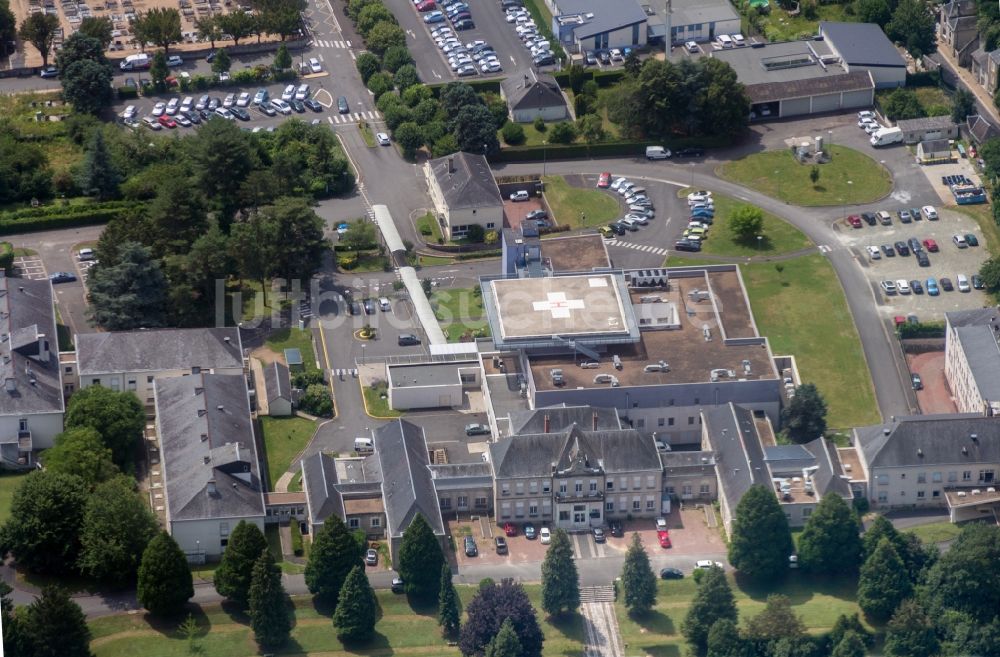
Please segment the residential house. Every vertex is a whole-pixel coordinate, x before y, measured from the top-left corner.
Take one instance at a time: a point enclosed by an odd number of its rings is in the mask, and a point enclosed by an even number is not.
[[[76,335],[76,362],[63,362],[66,376],[82,388],[92,385],[102,385],[116,391],[132,391],[147,407],[153,404],[154,380],[202,372],[220,374],[242,374],[244,370],[243,351],[239,328],[197,328],[193,329],[157,329],[122,332],[86,333]]]
[[[554,78],[549,75],[537,75],[532,71],[520,77],[513,76],[504,80],[501,86],[501,94],[507,103],[511,119],[518,123],[530,123],[540,118],[547,122],[561,121],[571,118],[566,99]]]
[[[924,117],[897,121],[896,126],[902,131],[904,144],[915,144],[923,141],[957,139],[959,135],[959,125],[954,122],[950,116],[945,116]]]
[[[55,436],[63,430],[64,388],[58,346],[52,287],[48,279],[36,280],[7,278],[0,273],[0,370],[5,390],[0,395],[0,460],[5,468],[22,468],[32,466],[32,451],[52,447]]]
[[[442,516],[450,513],[461,514],[489,514],[493,508],[493,485],[492,472],[489,464],[485,462],[473,463],[435,464],[429,466]]]
[[[501,195],[486,158],[481,154],[461,152],[426,162],[424,172],[436,212],[441,221],[446,240],[465,236],[472,225],[479,225],[485,230],[500,230],[503,226],[504,209]]]
[[[290,374],[287,366],[282,363],[276,361],[270,364],[263,365],[262,370],[264,386],[264,394],[260,404],[262,413],[266,407],[266,414],[270,416],[291,416],[293,408],[293,403]]]
[[[946,313],[945,377],[959,413],[973,413],[990,417],[1000,415],[1000,313],[997,307],[984,308]]]
[[[230,533],[241,520],[253,523],[263,530],[266,510],[246,379],[242,374],[220,374],[198,373],[184,376],[157,377],[152,384],[156,414],[156,430],[161,450],[167,528],[191,562],[219,559],[227,544]]]
[[[966,132],[974,143],[981,145],[990,139],[1000,137],[1000,131],[989,121],[979,114],[971,115],[966,118]]]
[[[970,56],[970,70],[977,81],[986,91],[992,95],[997,91],[998,85],[998,70],[1000,70],[1000,49],[996,49],[992,51],[987,51],[981,46],[973,51]]]
[[[979,44],[979,35],[977,25],[977,10],[975,0],[953,0],[942,5],[938,17],[939,47],[946,49],[949,54],[956,59],[959,65],[964,67],[968,66],[971,59],[971,54]]]

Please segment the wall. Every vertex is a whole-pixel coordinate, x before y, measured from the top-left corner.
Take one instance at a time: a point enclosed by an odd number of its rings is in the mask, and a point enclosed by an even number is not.
[[[718,480],[714,474],[690,473],[681,471],[674,474],[663,474],[663,488],[664,492],[683,501],[708,501],[716,499],[718,495]]]
[[[133,391],[144,405],[152,405],[154,401],[154,383],[156,379],[182,376],[191,374],[191,368],[180,369],[152,372],[148,371],[140,372],[102,374],[98,375],[80,375],[78,390],[93,385],[102,385],[116,391]],[[243,368],[223,368],[214,370],[202,369],[203,373],[234,375],[243,374]]]
[[[437,494],[442,515],[461,512],[485,513],[493,510],[493,500],[494,494],[492,486],[481,486],[475,487],[471,486],[466,488],[451,490],[439,490]]]
[[[10,415],[0,416],[0,436],[16,439],[19,431],[19,419],[28,419],[28,429],[32,434],[33,450],[45,449],[53,446],[55,436],[63,431],[63,413],[44,413],[42,414]]]
[[[959,413],[973,413],[986,414],[989,405],[979,391],[964,351],[961,347],[953,328],[949,325],[947,330],[945,356],[945,377]]]
[[[213,519],[174,521],[170,521],[170,532],[181,548],[189,557],[189,561],[194,561],[198,553],[203,553],[206,559],[210,561],[219,559],[224,549],[222,545],[224,526],[227,537],[234,530],[239,521],[243,520],[255,524],[263,533],[265,517],[263,515],[243,518]]]
[[[644,46],[646,44],[647,26],[645,22],[638,24],[638,35],[631,25],[623,28],[584,39],[573,37],[582,50],[596,49],[607,49]]]
[[[456,379],[454,383],[429,386],[406,386],[402,387],[390,386],[388,390],[388,399],[390,408],[397,410],[448,407],[462,406],[463,400],[463,389],[456,372]]]
[[[871,505],[883,508],[892,507],[946,507],[944,492],[945,487],[959,487],[966,488],[996,486],[1000,463],[969,463],[965,464],[921,465],[917,467],[874,468],[869,483],[869,493]],[[993,471],[993,482],[980,481],[980,471]],[[935,482],[935,475],[940,480]]]
[[[292,405],[290,399],[281,398],[277,398],[268,402],[268,414],[271,416],[288,416],[292,414]]]
[[[532,123],[539,115],[546,121],[559,121],[567,119],[568,115],[567,109],[565,105],[558,105],[541,108],[527,109],[522,109],[512,112],[513,121],[520,123]]]
[[[904,132],[904,143],[911,144],[926,141],[940,139],[957,139],[959,135],[959,126],[955,124],[945,129],[938,129],[940,128],[915,130]]]
[[[681,44],[687,41],[705,42],[713,40],[720,34],[727,34],[740,33],[742,29],[740,17],[734,13],[734,17],[732,20],[686,25],[673,25],[671,30],[672,34],[672,40],[674,44]]]
[[[503,205],[492,207],[488,206],[476,208],[449,209],[445,212],[448,238],[461,237],[466,232],[458,227],[474,224],[480,225],[486,230],[499,230],[503,228]]]

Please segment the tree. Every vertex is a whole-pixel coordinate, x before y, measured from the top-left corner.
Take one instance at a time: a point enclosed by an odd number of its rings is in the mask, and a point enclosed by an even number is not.
[[[470,224],[466,233],[466,238],[469,243],[482,243],[485,239],[485,230],[480,224]]]
[[[482,105],[483,103],[481,98],[472,87],[465,83],[461,82],[453,82],[446,85],[440,93],[440,100],[443,111],[448,117],[455,118],[462,109],[468,106]]]
[[[280,71],[291,68],[292,64],[292,60],[285,43],[281,43],[275,55],[274,62],[274,68]]]
[[[414,62],[409,50],[405,47],[395,46],[387,49],[382,58],[382,68],[387,71],[394,74],[404,66],[413,64]],[[382,7],[384,10],[384,5],[371,5],[374,7]]]
[[[815,187],[821,177],[821,173],[820,169],[818,165],[814,165],[810,168],[809,177],[814,187]]]
[[[441,566],[445,562],[440,544],[423,515],[418,513],[403,534],[399,554],[399,573],[405,584],[407,594],[423,600],[432,600],[438,598]]]
[[[78,33],[98,40],[101,46],[102,50],[106,50],[112,41],[113,23],[109,17],[85,17],[81,21],[78,27]]]
[[[709,631],[717,621],[727,619],[735,623],[737,619],[737,611],[733,595],[722,569],[713,566],[707,570],[702,578],[682,626],[682,632],[689,643],[700,653],[706,650]]]
[[[441,567],[441,579],[440,583],[438,624],[442,627],[442,631],[445,637],[450,638],[457,637],[461,627],[458,603],[458,597],[453,585],[450,566],[445,562]]]
[[[1000,259],[996,258],[988,258],[981,266],[979,273],[987,290],[994,292],[1000,289]]]
[[[160,531],[149,543],[143,553],[138,573],[137,598],[140,604],[155,616],[169,617],[178,615],[183,609],[189,599],[194,595],[192,575],[184,553],[174,539],[165,531]]]
[[[573,124],[567,121],[562,121],[552,126],[549,136],[551,142],[559,144],[571,144],[576,138],[576,130]]]
[[[701,88],[695,95],[696,110],[690,118],[694,130],[701,133],[721,131],[725,136],[736,137],[744,131],[749,121],[750,100],[743,85],[730,65],[722,60],[709,57],[699,59],[695,69],[695,76],[700,82]]]
[[[227,72],[231,69],[231,59],[226,49],[225,48],[221,48],[216,51],[215,57],[213,60],[211,66],[212,71],[217,75]]]
[[[414,64],[406,64],[398,69],[393,78],[393,82],[396,88],[401,92],[420,83],[420,79]]]
[[[393,90],[394,84],[392,75],[384,71],[371,75],[366,84],[376,102],[385,94]]]
[[[728,221],[729,227],[738,241],[751,244],[755,242],[759,236],[763,234],[763,212],[758,207],[747,205],[741,205],[734,210],[730,216]]]
[[[633,48],[625,58],[624,65],[624,69],[627,74],[633,77],[637,75],[641,69],[642,63],[637,53]]]
[[[461,630],[459,647],[462,654],[471,657],[483,657],[487,646],[499,632],[503,622],[509,619],[517,635],[521,648],[521,657],[540,657],[544,638],[536,617],[535,611],[521,585],[506,581],[499,585],[491,583],[482,585],[467,607],[467,619]]]
[[[485,155],[490,155],[499,152],[499,141],[496,134],[497,129],[492,115],[483,104],[465,106],[460,110],[454,122],[454,134],[459,146],[460,150]]]
[[[935,630],[933,621],[927,614],[919,602],[914,599],[910,599],[903,602],[887,625],[883,650],[884,654],[888,657],[932,657],[938,654],[940,645]]]
[[[61,26],[57,15],[46,13],[35,13],[30,15],[22,22],[18,32],[19,37],[24,41],[31,43],[39,52],[43,61],[43,68],[48,67],[48,57],[57,31]]]
[[[324,222],[316,213],[305,198],[299,197],[283,197],[276,200],[273,204],[260,209],[265,221],[273,226],[268,232],[274,235],[281,248],[275,250],[273,261],[273,271],[287,280],[300,279],[310,279],[321,266],[323,255],[328,245],[323,234]]]
[[[20,613],[17,624],[24,635],[25,642],[31,649],[26,653],[33,657],[93,657],[89,646],[91,634],[82,610],[69,596],[64,590],[53,586],[46,586],[39,597]]]
[[[976,114],[975,98],[973,94],[964,87],[958,87],[955,92],[952,99],[952,109],[951,113],[952,119],[955,123],[962,124],[966,122],[966,118],[971,115]]]
[[[197,36],[201,40],[208,40],[210,43],[210,49],[216,51],[215,42],[221,39],[222,31],[219,26],[219,23],[216,16],[206,16],[195,19],[195,28]]]
[[[71,397],[65,414],[65,425],[67,430],[79,427],[84,427],[96,430],[104,443],[111,451],[113,460],[121,469],[127,469],[131,461],[134,449],[141,438],[145,425],[145,413],[142,404],[132,392],[118,392],[97,384],[76,391]]]
[[[928,571],[926,581],[927,601],[934,615],[939,616],[947,609],[955,610],[969,615],[977,624],[984,625],[994,619],[1000,606],[1000,527],[977,524],[972,524],[965,527],[952,545]]]
[[[402,28],[397,25],[393,22],[385,21],[381,21],[373,26],[366,37],[366,41],[369,48],[375,54],[380,56],[390,48],[394,46],[405,47],[406,39],[406,35]]]
[[[331,514],[314,536],[313,541],[305,571],[305,581],[309,590],[316,598],[318,602],[331,607],[337,603],[340,591],[352,568],[362,564],[364,546],[349,531],[343,521],[335,514]]]
[[[89,60],[75,62],[67,67],[62,74],[61,80],[64,96],[78,113],[96,114],[111,103],[113,96],[111,84],[112,74],[109,66]]]
[[[132,24],[136,40],[143,44],[151,43],[163,49],[164,54],[169,55],[169,46],[182,40],[180,12],[176,8],[160,8],[156,7],[145,12],[138,13]]]
[[[361,76],[363,83],[367,85],[368,79],[380,70],[381,66],[379,58],[369,51],[357,56],[356,62],[356,66]]]
[[[56,57],[56,66],[64,73],[71,64],[80,61],[93,61],[105,65],[109,65],[105,55],[105,48],[99,39],[87,35],[81,31],[77,31],[65,40]]]
[[[141,556],[150,541],[157,534],[157,522],[148,507],[137,494],[135,481],[131,476],[120,475],[97,486],[87,501],[80,533],[81,550],[78,560],[78,569],[85,575],[110,584],[130,584],[134,579],[140,565]]]
[[[898,120],[918,118],[926,116],[925,110],[913,90],[900,87],[891,92],[882,102],[882,108],[887,118],[898,121]]]
[[[215,571],[214,580],[215,589],[221,595],[243,608],[248,604],[253,567],[262,550],[268,549],[266,539],[257,525],[241,520],[231,533],[219,566]]]
[[[16,18],[10,8],[8,0],[0,0],[0,56],[7,55],[11,52],[15,42],[17,33],[17,25]]]
[[[848,574],[856,572],[861,549],[857,516],[852,508],[838,495],[825,495],[808,519],[801,535],[798,545],[799,560],[803,568],[814,573],[835,575]]]
[[[167,57],[163,51],[157,51],[153,55],[149,71],[151,80],[153,84],[158,90],[166,90],[166,79],[170,73],[167,63]]]
[[[585,140],[590,143],[594,143],[602,141],[606,134],[603,127],[603,121],[601,117],[594,113],[586,113],[578,119],[575,125],[576,131]],[[579,96],[576,98],[587,98],[584,96]]]
[[[391,24],[396,24],[396,20],[392,13],[382,3],[372,3],[361,9],[356,20],[356,26],[359,32],[367,38],[374,26],[381,22],[387,22]],[[394,68],[385,67],[390,71],[394,71]]]
[[[790,601],[786,595],[772,594],[767,597],[765,608],[746,623],[744,634],[745,638],[756,647],[757,654],[773,654],[774,646],[778,641],[787,640],[794,645],[807,636],[805,626],[801,619],[792,611]]]
[[[798,386],[795,390],[795,394],[790,401],[782,411],[782,425],[789,438],[796,443],[805,443],[824,436],[826,429],[826,421],[827,405],[814,384],[808,383]]]
[[[928,551],[914,534],[899,532],[885,516],[878,514],[865,531],[862,538],[862,555],[865,560],[871,556],[882,539],[888,539],[896,551],[903,564],[909,580],[915,584],[931,560]]]
[[[281,571],[276,564],[270,550],[265,548],[260,554],[253,566],[249,596],[249,610],[250,624],[257,642],[262,647],[269,649],[278,648],[287,642],[291,629],[291,624],[286,606],[286,595],[281,580]]]
[[[64,574],[74,570],[79,550],[79,534],[88,491],[85,484],[79,477],[54,472],[36,471],[27,476],[13,494],[10,516],[0,531],[0,545],[13,554],[19,565],[33,572],[51,574]]]
[[[216,17],[219,29],[233,38],[234,45],[238,46],[240,40],[254,34],[257,23],[256,18],[251,14],[242,9],[239,9]]]
[[[257,154],[251,150],[245,134],[231,121],[208,121],[198,131],[199,138],[193,146],[193,179],[198,181],[205,196],[216,210],[220,228],[227,231],[240,204],[239,199],[241,186],[248,176],[258,165]]]
[[[736,508],[728,554],[729,561],[743,575],[760,582],[777,582],[784,576],[788,567],[788,558],[794,549],[788,522],[773,490],[759,485],[752,487],[744,494]]]
[[[56,436],[53,447],[43,452],[42,461],[47,471],[78,476],[90,488],[113,477],[118,471],[112,459],[112,451],[105,445],[99,432],[89,427],[70,428]]]
[[[520,642],[510,618],[504,620],[497,635],[487,645],[483,655],[486,657],[521,657],[522,653]]]
[[[747,641],[742,638],[735,622],[727,618],[723,618],[713,623],[708,633],[706,657],[751,657],[752,652]]]
[[[857,0],[854,6],[856,18],[859,22],[868,23],[874,23],[884,28],[891,18],[892,14],[892,8],[887,0]]]
[[[103,201],[117,196],[121,177],[120,173],[114,164],[108,151],[104,138],[102,130],[94,130],[89,146],[86,152],[80,174],[79,186],[85,193]],[[68,80],[65,76],[62,83],[67,84]],[[76,69],[77,64],[73,64],[70,69]]]
[[[363,642],[372,636],[379,614],[378,602],[361,565],[357,565],[351,570],[340,592],[339,599],[333,618],[333,624],[337,631],[337,637],[346,642]]]
[[[654,605],[656,600],[656,578],[650,565],[649,558],[643,547],[641,539],[638,533],[634,533],[629,547],[626,554],[621,577],[621,583],[624,594],[624,602],[630,613],[640,615],[648,613]]]
[[[423,135],[418,125],[413,122],[406,122],[399,125],[393,132],[393,137],[403,150],[403,157],[411,161],[415,156],[416,150],[422,146],[424,142]]]
[[[842,639],[835,645],[831,653],[831,657],[865,657],[866,651],[866,647],[861,637],[855,631],[849,631],[844,634]]]
[[[580,596],[578,574],[573,557],[573,550],[567,533],[561,529],[555,529],[552,533],[552,538],[541,567],[542,581],[542,608],[547,614],[556,615],[575,612],[580,604]]]
[[[874,637],[865,629],[860,620],[857,613],[854,613],[849,616],[845,614],[841,614],[835,622],[833,627],[827,636],[831,649],[840,643],[848,633],[853,633],[860,637],[865,645],[868,646],[872,644]]]
[[[504,142],[515,146],[524,143],[526,138],[524,130],[520,124],[512,122],[506,123],[501,131]]]
[[[923,55],[933,53],[936,49],[935,20],[933,15],[929,10],[925,0],[899,0],[891,19],[885,27],[887,35],[894,41],[902,43],[912,56],[919,59]]]

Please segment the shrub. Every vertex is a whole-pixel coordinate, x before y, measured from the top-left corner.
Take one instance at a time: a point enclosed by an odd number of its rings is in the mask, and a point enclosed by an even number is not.
[[[106,223],[122,215],[132,204],[127,201],[115,201],[111,202],[73,205],[52,205],[34,208],[28,208],[0,214],[0,234],[36,231]]]
[[[533,122],[533,126],[536,130],[536,131],[544,133],[546,131],[547,127],[542,117],[538,116]]]
[[[468,229],[466,236],[466,238],[469,242],[476,243],[480,243],[484,241],[485,237],[485,230],[481,225],[475,224],[471,224]]]
[[[0,242],[0,267],[4,270],[5,274],[9,276],[12,272],[14,257],[14,250],[13,245],[9,242]]]
[[[138,92],[137,88],[130,86],[124,86],[118,87],[117,91],[119,99],[123,100],[127,100],[134,99],[138,97]]]
[[[337,261],[338,263],[338,267],[343,270],[352,270],[358,266],[358,256],[355,254],[349,254],[347,255],[339,256]]]
[[[302,556],[304,552],[303,538],[301,532],[299,522],[293,518],[291,522],[290,531],[291,529],[291,543],[294,555],[297,556]]]
[[[550,136],[550,140],[555,143],[570,144],[575,140],[577,135],[575,126],[569,122],[565,121],[556,124],[552,129]]]
[[[311,384],[299,400],[299,408],[307,413],[320,417],[332,417],[333,413],[333,404],[328,390],[326,386],[322,384]]]
[[[513,122],[509,122],[502,128],[502,135],[504,142],[510,145],[519,145],[524,143],[525,139],[525,133],[522,126]]]

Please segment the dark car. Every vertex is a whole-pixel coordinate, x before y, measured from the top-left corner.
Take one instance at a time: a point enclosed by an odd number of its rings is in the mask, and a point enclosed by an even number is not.
[[[867,212],[861,214],[862,219],[871,226],[875,226],[877,222],[877,218],[874,213]]]
[[[494,540],[496,553],[499,554],[504,555],[508,554],[508,546],[506,541],[504,537],[496,537]]]
[[[892,246],[884,243],[881,247],[883,254],[887,257],[895,257],[896,254]]]
[[[244,108],[237,107],[233,106],[235,107],[230,108],[230,112],[239,119],[243,121],[251,121],[251,116],[248,111]]]
[[[665,568],[660,570],[660,579],[683,579],[684,576],[682,571],[678,569],[674,568]]]
[[[704,149],[700,148],[689,147],[674,151],[674,157],[700,157],[704,156]]]
[[[678,251],[693,252],[699,252],[701,249],[701,243],[691,240],[682,239],[675,242],[674,245],[674,250]]]
[[[916,253],[922,250],[923,246],[917,238],[911,238],[907,241],[908,247],[909,245],[910,250]]]
[[[180,113],[187,118],[194,124],[199,124],[202,122],[202,118],[199,112],[195,110],[188,110]]]
[[[465,18],[467,19],[461,19],[454,22],[453,26],[455,30],[460,31],[475,29],[476,25],[471,19]]]
[[[464,552],[467,557],[473,557],[478,555],[478,549],[474,538],[470,536],[466,536],[464,539]]]
[[[539,220],[548,218],[548,213],[544,210],[539,209],[528,212],[525,216],[525,219],[530,220]]]
[[[596,527],[592,529],[592,532],[595,543],[606,543],[606,537],[603,528]]]
[[[490,429],[487,425],[476,423],[466,425],[465,430],[466,436],[483,435],[488,435],[491,433]]]
[[[319,113],[323,111],[323,106],[315,100],[311,99],[307,99],[302,102],[304,106],[314,112]]]
[[[368,298],[363,300],[363,305],[365,314],[370,315],[375,314],[376,309],[375,300]]]
[[[400,334],[398,337],[398,346],[412,346],[420,344],[420,340],[416,335],[410,334]]]
[[[624,530],[621,521],[615,520],[609,523],[609,529],[611,536],[616,537],[624,537]]]
[[[463,20],[471,20],[472,16],[470,11],[466,10],[462,10],[448,17],[454,22],[457,22]]]
[[[919,374],[915,373],[911,373],[911,385],[914,390],[923,390],[923,385],[922,380]]]
[[[913,294],[923,294],[924,290],[922,284],[920,280],[915,279],[910,281],[910,287]]]
[[[555,59],[553,55],[549,53],[544,53],[546,54],[541,54],[535,57],[533,60],[534,65],[539,66],[546,66],[555,64]]]
[[[910,214],[914,221],[918,221],[922,220],[923,216],[921,212],[920,208],[910,208]]]
[[[356,301],[351,301],[348,305],[349,311],[351,315],[362,315],[363,311],[360,303]]]
[[[909,248],[905,242],[901,241],[894,242],[895,249],[900,256],[909,256],[910,253]]]
[[[973,288],[978,290],[980,289],[984,289],[985,285],[981,277],[977,274],[973,274],[971,277],[971,283]]]
[[[968,246],[974,247],[979,246],[979,242],[977,237],[973,234],[965,234],[965,240]]]
[[[930,261],[928,256],[924,251],[920,251],[915,253],[916,258],[919,266],[924,267],[930,267]]]
[[[585,54],[584,60],[586,65],[591,66],[596,65],[598,62],[597,58],[593,50],[587,50]]]
[[[391,591],[394,593],[403,593],[405,589],[404,579],[398,577],[394,577],[391,582]]]
[[[616,235],[621,236],[625,234],[626,230],[622,224],[615,222],[608,226]]]
[[[365,554],[365,564],[371,566],[377,565],[378,561],[378,552],[374,549],[368,549]]]
[[[537,538],[537,531],[535,527],[532,523],[528,522],[523,525],[523,529],[525,538],[529,540],[533,540]]]
[[[945,277],[940,279],[939,281],[941,289],[945,291],[950,292],[954,290],[954,286],[949,278]]]
[[[291,99],[287,102],[296,113],[305,113],[305,107],[303,102],[295,99]]]
[[[73,274],[68,272],[56,272],[51,274],[50,274],[49,278],[52,284],[56,284],[76,281],[77,277]]]
[[[610,54],[607,50],[602,50],[597,53],[597,55],[601,63],[608,66],[611,62]]]
[[[337,100],[337,105],[339,113],[344,114],[350,113],[348,102],[345,96],[340,96]]]
[[[897,214],[901,223],[912,223],[912,218],[909,210],[904,208],[898,211],[897,210]]]

